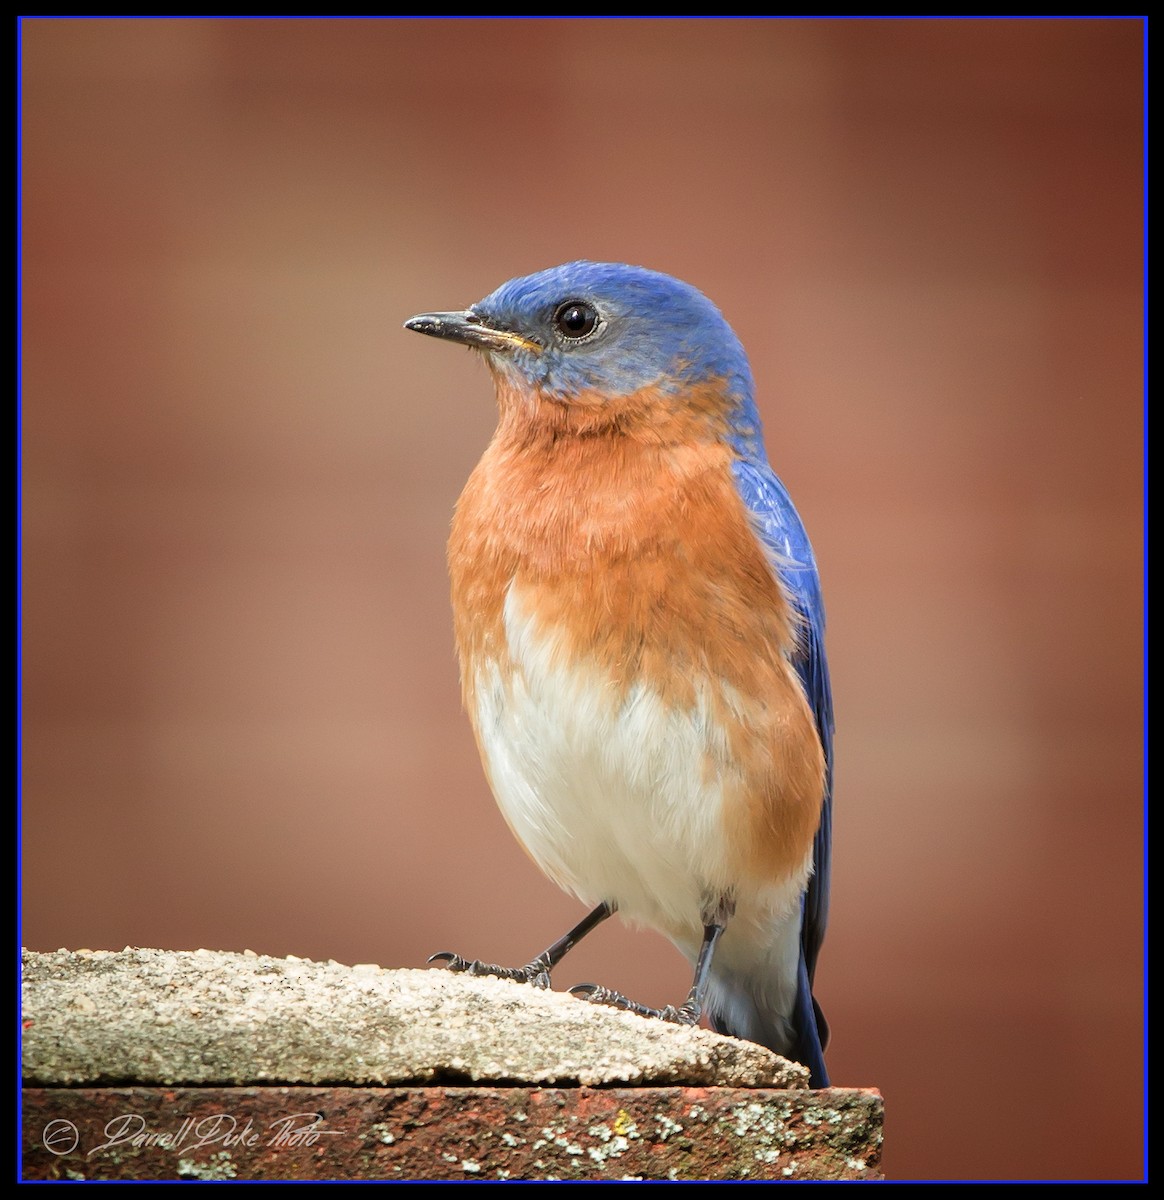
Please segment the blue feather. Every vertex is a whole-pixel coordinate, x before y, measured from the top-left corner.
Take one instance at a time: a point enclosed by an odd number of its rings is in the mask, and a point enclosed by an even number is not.
[[[825,614],[814,554],[805,529],[786,489],[762,457],[752,454],[736,459],[734,470],[737,487],[755,522],[756,529],[799,619],[799,643],[794,663],[813,713],[826,760],[826,788],[820,821],[814,841],[813,872],[802,901],[801,958],[795,1015],[797,1058],[812,1069],[814,1087],[829,1086],[822,1055],[828,1041],[828,1025],[811,992],[818,957],[828,920],[831,861],[831,824],[834,722],[830,681],[824,646]]]
[[[551,394],[568,397],[589,389],[617,397],[651,385],[672,393],[693,382],[715,379],[738,406],[732,414],[732,425],[746,437],[748,415],[756,416],[751,402],[752,378],[745,350],[716,306],[693,286],[658,272],[632,265],[578,261],[509,281],[470,308],[474,316],[497,328],[518,330],[534,338],[543,348],[537,353],[513,352],[506,356],[527,382]],[[596,304],[604,322],[595,337],[564,348],[554,337],[551,326],[554,312],[567,298]]]

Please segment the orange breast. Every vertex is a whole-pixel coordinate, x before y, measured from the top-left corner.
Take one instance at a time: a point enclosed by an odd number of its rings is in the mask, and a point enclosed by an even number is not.
[[[716,698],[712,717],[724,734],[728,765],[709,752],[706,769],[736,781],[724,793],[724,833],[745,875],[768,880],[796,869],[809,852],[823,797],[824,762],[813,719],[788,655],[795,641],[794,617],[734,487],[730,449],[716,434],[714,418],[693,406],[687,429],[637,417],[634,409],[614,428],[590,410],[555,407],[534,413],[503,400],[501,425],[457,504],[448,550],[455,628],[467,710],[475,716],[474,681],[478,666],[488,662],[504,674],[512,669],[503,613],[510,588],[515,586],[541,627],[553,630],[567,667],[580,663],[608,678],[613,704],[637,684],[648,687],[668,704],[690,710],[698,691]]]

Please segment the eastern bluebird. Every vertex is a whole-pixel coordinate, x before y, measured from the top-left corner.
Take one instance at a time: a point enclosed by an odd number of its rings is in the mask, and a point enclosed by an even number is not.
[[[692,1025],[706,1010],[715,1029],[760,1043],[809,1066],[814,1087],[828,1086],[823,1054],[829,1032],[811,987],[828,913],[833,719],[819,581],[810,542],[787,492],[767,463],[746,352],[720,312],[697,289],[666,275],[624,264],[574,262],[506,283],[464,312],[418,314],[405,328],[479,349],[491,371],[500,408],[497,430],[456,505],[448,553],[463,694],[490,786],[513,834],[550,879],[594,908],[583,921],[524,968],[502,968],[439,953],[451,968],[549,985],[549,971],[578,940],[614,912],[665,934],[696,967],[685,1003],[656,1011],[589,983],[570,990],[589,999]]]

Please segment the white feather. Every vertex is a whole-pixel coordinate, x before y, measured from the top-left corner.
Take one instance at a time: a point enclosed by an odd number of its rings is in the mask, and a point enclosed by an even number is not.
[[[807,878],[809,863],[786,880],[742,891],[733,873],[723,817],[726,790],[741,783],[724,730],[715,721],[708,698],[714,686],[721,701],[727,689],[721,680],[695,680],[696,702],[689,710],[674,707],[640,681],[624,693],[596,668],[572,661],[563,636],[540,625],[511,585],[504,612],[510,664],[477,663],[475,674],[476,726],[496,800],[515,833],[548,876],[588,904],[614,900],[624,917],[666,933],[692,961],[699,951],[705,909],[723,895],[734,895],[737,910],[717,948],[712,985],[722,1008],[745,1010],[744,993],[763,992],[779,1014],[790,1011],[795,989],[800,894]],[[727,700],[737,712],[747,707],[737,694]]]

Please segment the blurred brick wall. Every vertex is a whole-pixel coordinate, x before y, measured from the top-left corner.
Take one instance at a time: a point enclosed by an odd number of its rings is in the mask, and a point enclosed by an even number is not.
[[[691,280],[717,301],[751,350],[772,458],[807,519],[824,570],[839,727],[835,894],[818,989],[836,1033],[830,1060],[838,1083],[880,1085],[888,1098],[886,1169],[891,1177],[1138,1177],[1139,1116],[1093,1100],[1100,1079],[1125,1101],[1140,1088],[1141,29],[1137,21],[435,22],[31,19],[23,24],[24,939],[31,947],[208,946],[414,966],[442,947],[516,963],[540,948],[580,913],[526,862],[491,803],[458,698],[442,552],[452,503],[492,428],[489,381],[470,357],[400,331],[411,312],[467,305],[507,277],[578,257],[637,261]],[[559,970],[560,985],[596,978],[652,1002],[681,997],[689,980],[680,956],[653,934],[598,933]]]

